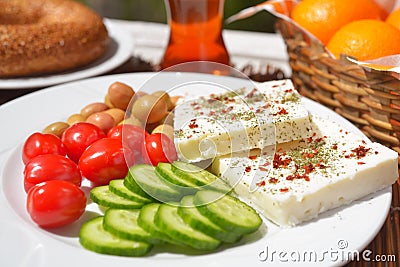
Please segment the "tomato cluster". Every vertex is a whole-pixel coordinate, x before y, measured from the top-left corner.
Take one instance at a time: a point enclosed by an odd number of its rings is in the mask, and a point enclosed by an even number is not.
[[[135,164],[142,163],[155,165],[159,162],[170,162],[177,159],[177,154],[172,139],[161,133],[148,134],[142,127],[126,124],[115,126],[105,134],[100,128],[93,124],[85,122],[78,122],[66,129],[60,138],[52,134],[34,133],[28,137],[23,146],[22,159],[25,165],[24,172],[24,188],[27,193],[27,209],[33,221],[42,227],[50,228],[63,226],[79,219],[85,210],[87,198],[80,187],[83,179],[87,179],[95,186],[108,184],[110,180],[124,178],[127,174],[129,167]]]

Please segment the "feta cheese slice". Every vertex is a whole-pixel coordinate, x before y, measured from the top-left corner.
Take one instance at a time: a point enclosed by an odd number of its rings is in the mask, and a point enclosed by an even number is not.
[[[244,200],[255,205],[264,216],[280,226],[292,226],[317,217],[320,213],[352,202],[369,194],[391,185],[398,179],[398,153],[380,144],[371,142],[342,128],[338,124],[312,116],[313,137],[277,145],[275,154],[256,150],[250,153],[235,153],[230,156],[219,157],[213,162],[212,171],[226,180],[232,185],[239,196]],[[256,190],[252,191],[251,184],[256,184]]]
[[[310,137],[310,121],[308,112],[301,102],[300,96],[290,80],[264,82],[255,88],[244,88],[222,94],[215,94],[200,98],[186,100],[174,109],[174,123],[175,135],[174,139],[180,160],[191,162],[196,162],[213,158],[217,156],[229,154],[233,152],[265,147],[272,144],[285,142]]]

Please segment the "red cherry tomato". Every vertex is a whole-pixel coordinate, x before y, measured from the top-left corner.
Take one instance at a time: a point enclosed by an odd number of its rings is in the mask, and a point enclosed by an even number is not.
[[[25,164],[31,159],[39,155],[48,154],[56,154],[66,156],[67,152],[66,148],[62,142],[60,138],[52,134],[43,134],[38,132],[30,135],[25,142],[23,148],[22,155],[22,159]]]
[[[132,166],[134,163],[134,156],[132,151],[126,147],[124,148],[120,140],[109,138],[103,138],[93,143],[83,152],[78,165],[83,176],[97,185],[103,185],[108,184],[110,180],[124,178],[128,172],[128,166]]]
[[[63,226],[72,223],[81,217],[85,210],[86,204],[86,197],[83,191],[77,186],[69,182],[61,180],[51,180],[36,185],[29,190],[27,197],[27,210],[34,222],[40,226],[46,228],[54,228]]]
[[[111,128],[106,137],[117,139],[121,141],[124,145],[131,149],[134,154],[135,159],[135,163],[142,163],[143,161],[142,149],[145,137],[149,135],[144,129],[138,126],[131,125],[127,124],[122,124]]]
[[[145,139],[145,143],[143,149],[143,153],[146,163],[150,163],[155,166],[160,162],[172,162],[177,160],[177,153],[174,144],[170,138],[164,134],[160,133],[155,133],[148,135]]]
[[[39,183],[50,180],[63,180],[68,181],[80,187],[82,179],[80,171],[76,163],[64,156],[58,155],[47,154],[43,155],[40,155],[32,159],[25,165],[24,172],[24,188],[27,193],[30,188]]]
[[[65,130],[63,134],[61,139],[67,149],[67,153],[69,158],[71,158],[74,162],[78,163],[80,157],[85,149],[91,144],[96,141],[105,137],[105,133],[98,127],[92,124],[84,122],[79,122],[74,124]]]

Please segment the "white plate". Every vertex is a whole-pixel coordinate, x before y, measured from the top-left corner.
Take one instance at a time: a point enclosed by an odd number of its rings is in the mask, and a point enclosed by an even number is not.
[[[1,186],[0,195],[0,266],[94,266],[98,267],[119,266],[220,266],[265,266],[266,262],[261,261],[266,255],[268,248],[269,262],[272,256],[274,265],[286,260],[293,266],[292,257],[306,254],[306,259],[311,257],[311,261],[300,261],[300,265],[309,266],[313,263],[326,265],[340,265],[349,258],[347,253],[357,251],[361,254],[362,250],[376,235],[383,224],[391,204],[391,188],[387,188],[354,203],[325,213],[315,220],[290,229],[281,229],[268,222],[256,233],[242,240],[240,244],[232,247],[226,247],[215,253],[200,255],[183,254],[158,248],[145,257],[139,258],[128,258],[97,254],[84,249],[79,244],[77,237],[80,225],[90,214],[86,213],[80,221],[61,229],[46,231],[36,226],[30,219],[25,209],[26,194],[23,190],[23,165],[21,159],[21,145],[28,135],[41,129],[50,122],[65,120],[69,115],[78,111],[89,102],[102,101],[109,84],[115,81],[127,82],[138,90],[155,73],[137,73],[99,77],[57,86],[30,94],[0,106],[0,119],[2,126],[0,145]],[[203,80],[222,84],[231,88],[236,88],[246,85],[244,81],[234,78],[185,73],[163,73],[148,82],[154,90],[160,90],[173,83],[178,84],[182,82]],[[338,122],[351,131],[361,133],[353,125],[332,111],[308,99],[304,99],[304,103],[311,112]],[[199,92],[205,92],[209,85],[199,87]]]
[[[126,32],[121,30],[109,20],[105,19],[104,22],[109,32],[111,39],[110,47],[104,55],[88,65],[80,68],[60,73],[34,77],[12,78],[7,79],[3,78],[0,78],[0,89],[15,89],[36,88],[40,88],[63,83],[91,77],[105,73],[114,69],[122,64],[132,56],[134,39]]]

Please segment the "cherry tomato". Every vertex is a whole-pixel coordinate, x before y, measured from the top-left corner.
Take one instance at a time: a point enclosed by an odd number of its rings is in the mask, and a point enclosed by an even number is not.
[[[83,191],[77,186],[69,182],[61,180],[51,180],[36,185],[28,191],[27,200],[27,210],[34,222],[40,226],[46,228],[54,228],[63,226],[71,223],[79,219],[84,212],[86,207],[86,197]]]
[[[66,148],[62,142],[60,138],[52,134],[43,134],[38,132],[30,135],[25,142],[23,148],[22,155],[22,159],[25,164],[31,159],[39,155],[48,154],[56,154],[66,156],[67,152]]]
[[[85,149],[91,144],[96,141],[105,137],[105,133],[98,127],[92,124],[84,122],[80,122],[74,124],[65,130],[63,134],[61,139],[67,149],[67,153],[69,158],[71,158],[74,162],[78,163],[80,157]]]
[[[142,163],[143,161],[142,149],[145,137],[149,135],[144,129],[138,126],[131,125],[127,124],[122,124],[111,128],[106,137],[108,137],[120,140],[124,145],[131,149],[134,154],[135,159],[135,163]]]
[[[70,159],[64,156],[58,155],[46,154],[37,156],[29,161],[25,166],[24,171],[24,188],[27,193],[30,188],[39,183],[50,180],[63,180],[68,181],[80,187],[82,179],[80,171],[77,164]]]
[[[154,133],[149,135],[145,139],[145,144],[144,142],[143,152],[144,158],[146,163],[150,163],[155,166],[160,162],[174,162],[177,158],[177,153],[174,144],[170,138],[164,134],[160,133]]]
[[[134,156],[132,151],[126,147],[124,148],[121,141],[113,138],[103,138],[93,143],[83,152],[78,165],[83,176],[97,185],[103,185],[108,184],[110,180],[124,178],[128,172],[128,166],[132,166],[134,163]]]

